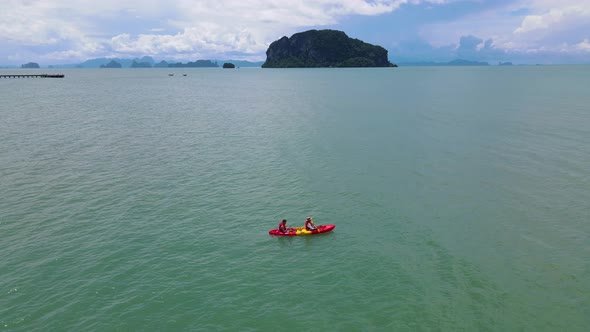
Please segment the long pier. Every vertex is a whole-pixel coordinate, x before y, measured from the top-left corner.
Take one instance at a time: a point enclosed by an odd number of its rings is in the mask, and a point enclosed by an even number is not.
[[[19,74],[0,74],[0,78],[64,78],[64,74],[23,74],[25,75]]]

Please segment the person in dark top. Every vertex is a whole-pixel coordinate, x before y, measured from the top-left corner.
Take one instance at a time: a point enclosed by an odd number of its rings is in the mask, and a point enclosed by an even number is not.
[[[278,230],[282,233],[286,233],[290,230],[286,227],[287,220],[285,219],[284,219],[279,223],[278,228]]]

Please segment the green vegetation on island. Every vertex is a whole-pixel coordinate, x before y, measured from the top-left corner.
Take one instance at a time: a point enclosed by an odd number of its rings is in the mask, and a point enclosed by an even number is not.
[[[308,68],[327,67],[397,67],[388,60],[388,52],[385,48],[367,43],[360,40],[348,37],[344,32],[336,30],[310,30],[305,32],[297,33],[289,38],[285,36],[271,44],[266,52],[267,58],[262,68],[291,68],[304,67]]]
[[[235,68],[235,65],[232,63],[227,63],[227,62],[223,64],[223,68],[228,69]]]

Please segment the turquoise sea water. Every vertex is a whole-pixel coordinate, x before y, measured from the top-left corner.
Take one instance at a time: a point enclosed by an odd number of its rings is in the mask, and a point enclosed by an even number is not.
[[[590,66],[548,67],[424,67],[388,69],[281,69],[64,70],[65,79],[0,79],[0,331],[143,331],[147,330],[194,331],[436,331],[588,331],[590,325]],[[277,238],[267,234],[284,217],[293,225],[302,225],[306,215],[313,215],[316,224],[335,223],[335,232],[315,237]]]

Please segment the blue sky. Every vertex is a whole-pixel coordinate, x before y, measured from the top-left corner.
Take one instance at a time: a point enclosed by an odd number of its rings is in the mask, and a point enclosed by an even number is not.
[[[42,65],[74,63],[97,57],[136,57],[148,55],[158,60],[236,59],[264,61],[266,48],[274,40],[305,30],[326,28],[343,30],[350,36],[387,48],[392,62],[429,61],[448,61],[458,58],[491,62],[506,61],[529,64],[590,63],[590,0],[303,0],[295,1],[273,0],[141,0],[2,0],[0,20],[0,65],[19,65],[32,60]]]

